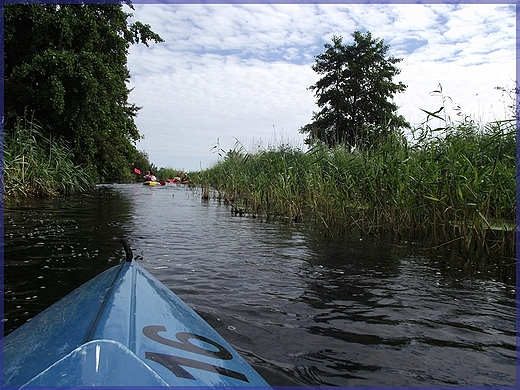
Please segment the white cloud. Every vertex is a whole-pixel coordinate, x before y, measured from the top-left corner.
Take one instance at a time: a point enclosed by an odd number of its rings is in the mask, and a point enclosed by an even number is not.
[[[405,58],[399,65],[403,72],[395,79],[408,85],[407,91],[395,97],[401,112],[411,123],[419,123],[424,117],[419,108],[433,110],[438,108],[439,100],[428,94],[440,83],[447,94],[468,113],[486,121],[504,113],[498,102],[500,94],[493,87],[511,85],[515,76],[515,6],[499,5],[335,5],[329,4],[307,5],[290,4],[212,5],[162,5],[135,5],[135,19],[148,24],[165,39],[165,43],[150,46],[138,45],[131,46],[128,66],[132,75],[130,100],[143,108],[136,119],[139,130],[147,137],[137,146],[149,154],[151,161],[160,166],[169,166],[191,170],[206,168],[218,157],[209,151],[219,139],[223,150],[232,149],[237,139],[247,147],[256,143],[279,142],[281,138],[301,145],[303,138],[297,130],[310,121],[315,108],[313,92],[306,89],[318,79],[311,67],[315,57],[334,34],[343,36],[346,44],[351,42],[351,33],[356,30],[367,30],[390,45],[390,55]]]
[[[236,137],[245,143],[254,139],[272,137],[273,127],[280,129],[297,129],[309,121],[313,106],[313,97],[308,94],[301,94],[300,87],[302,81],[310,86],[314,81],[314,73],[306,67],[281,62],[269,63],[252,60],[247,63],[233,56],[215,58],[214,54],[209,56],[201,58],[189,68],[178,68],[166,78],[159,74],[145,78],[143,84],[135,84],[135,89],[141,91],[141,96],[149,96],[149,101],[136,103],[148,107],[139,116],[136,121],[142,132],[155,135],[145,139],[141,144],[144,149],[155,148],[153,142],[168,143],[173,148],[180,146],[184,150],[176,150],[176,154],[187,155],[195,148],[207,154],[219,137],[225,150],[232,148]],[[161,86],[161,94],[154,93],[159,85]],[[153,124],[156,128],[142,128],[148,124]],[[171,165],[178,164],[172,160]]]

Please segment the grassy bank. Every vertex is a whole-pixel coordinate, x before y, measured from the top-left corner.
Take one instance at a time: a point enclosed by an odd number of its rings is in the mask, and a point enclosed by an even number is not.
[[[286,145],[251,154],[240,148],[228,152],[225,159],[215,166],[192,177],[204,190],[206,196],[212,188],[214,195],[230,203],[236,213],[270,217],[281,216],[295,221],[310,220],[320,222],[331,235],[357,231],[361,234],[391,234],[397,237],[427,239],[431,246],[440,248],[449,243],[456,243],[463,254],[477,257],[500,256],[512,259],[514,254],[515,190],[515,128],[513,120],[488,124],[483,128],[472,122],[449,126],[434,130],[426,126],[415,133],[412,140],[399,135],[392,135],[368,150],[352,152],[344,147],[328,148],[317,146],[306,152]]]
[[[66,143],[58,139],[50,139],[42,136],[38,125],[29,121],[19,121],[12,134],[4,134],[4,201],[14,201],[25,198],[43,196],[55,196],[76,193],[85,191],[92,187],[94,183],[90,171],[73,163],[73,156]]]

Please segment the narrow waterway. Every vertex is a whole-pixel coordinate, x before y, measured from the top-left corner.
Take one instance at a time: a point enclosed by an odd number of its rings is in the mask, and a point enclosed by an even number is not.
[[[227,207],[215,201],[202,201],[199,193],[180,186],[150,187],[137,184],[99,186],[89,194],[55,199],[43,199],[5,207],[5,250],[4,331],[8,333],[84,282],[118,262],[124,255],[118,239],[125,237],[129,241],[139,262],[195,310],[242,354],[272,386],[342,385],[407,386],[413,385],[512,386],[516,383],[516,331],[515,286],[496,280],[491,276],[464,272],[443,259],[429,257],[413,248],[397,248],[387,243],[357,237],[330,241],[312,226],[233,216]]]

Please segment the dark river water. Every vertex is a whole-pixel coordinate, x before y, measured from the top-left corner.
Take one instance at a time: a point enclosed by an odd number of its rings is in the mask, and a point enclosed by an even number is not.
[[[199,193],[180,186],[150,187],[137,184],[99,186],[89,194],[57,199],[45,199],[5,208],[5,291],[4,329],[7,334],[63,296],[102,271],[118,263],[124,254],[118,239],[127,237],[139,262],[195,310],[242,354],[272,386],[350,386],[371,385],[414,386],[418,385],[513,386],[516,382],[516,330],[515,286],[495,280],[490,276],[462,272],[442,259],[428,257],[413,248],[400,248],[371,239],[326,240],[321,232],[310,226],[234,216],[227,207],[212,200],[203,202]]]

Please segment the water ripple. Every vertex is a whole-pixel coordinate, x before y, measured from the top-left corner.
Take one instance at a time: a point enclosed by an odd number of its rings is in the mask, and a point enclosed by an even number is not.
[[[516,382],[515,293],[513,286],[462,272],[441,259],[415,254],[415,247],[396,253],[388,243],[369,238],[328,241],[311,226],[271,223],[232,215],[226,206],[215,201],[201,202],[197,195],[183,187],[170,186],[153,188],[140,185],[115,185],[99,188],[88,196],[46,201],[5,211],[6,253],[6,330],[12,329],[94,275],[114,264],[121,256],[118,237],[127,237],[139,262],[191,306],[220,333],[274,386],[383,386],[457,385],[462,386],[508,386]]]

